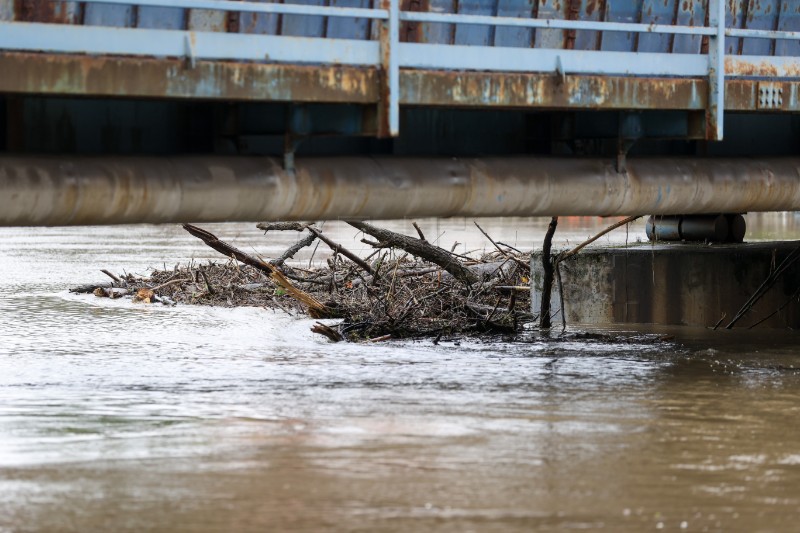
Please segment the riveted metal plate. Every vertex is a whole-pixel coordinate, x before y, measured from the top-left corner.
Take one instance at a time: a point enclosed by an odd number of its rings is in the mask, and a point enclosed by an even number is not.
[[[760,82],[758,85],[758,99],[757,101],[758,109],[774,109],[778,110],[783,108],[783,94],[784,90],[781,83]]]

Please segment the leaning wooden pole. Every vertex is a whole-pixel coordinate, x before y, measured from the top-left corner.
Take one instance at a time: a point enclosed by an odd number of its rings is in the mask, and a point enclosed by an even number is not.
[[[554,262],[551,256],[552,240],[556,230],[558,222],[558,217],[552,217],[545,236],[543,245],[542,256],[543,275],[541,305],[540,309],[539,324],[540,329],[549,329],[551,326],[551,312],[550,314],[552,288],[554,279]]]

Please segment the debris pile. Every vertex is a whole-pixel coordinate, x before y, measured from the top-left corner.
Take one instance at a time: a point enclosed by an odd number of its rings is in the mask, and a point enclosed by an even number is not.
[[[264,231],[297,231],[302,237],[280,257],[268,260],[245,253],[199,227],[185,224],[183,228],[226,257],[228,261],[191,264],[169,270],[154,270],[147,279],[131,275],[119,276],[106,272],[113,282],[74,288],[73,292],[93,293],[101,297],[129,297],[147,303],[152,302],[228,306],[256,306],[319,318],[339,318],[337,325],[316,324],[312,330],[334,341],[386,340],[392,338],[440,338],[444,336],[495,333],[513,333],[535,318],[530,313],[529,266],[530,254],[496,242],[481,230],[495,247],[495,251],[476,258],[457,254],[429,243],[417,225],[417,238],[397,233],[362,222],[349,222],[368,237],[361,240],[375,249],[370,256],[362,259],[329,238],[313,223],[274,223],[257,225]],[[326,244],[334,252],[324,266],[308,269],[289,265],[296,252],[318,240]]]

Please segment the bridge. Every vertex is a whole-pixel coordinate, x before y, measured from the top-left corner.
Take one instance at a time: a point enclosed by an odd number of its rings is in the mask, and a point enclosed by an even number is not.
[[[726,213],[800,209],[800,120],[800,3],[772,0],[295,0],[288,3],[216,0],[92,0],[80,2],[0,0],[0,225],[106,224],[135,222],[326,219],[348,217],[673,214]]]

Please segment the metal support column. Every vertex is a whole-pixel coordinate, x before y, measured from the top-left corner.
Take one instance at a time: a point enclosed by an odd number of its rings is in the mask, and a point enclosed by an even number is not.
[[[399,33],[399,0],[381,0],[381,8],[387,11],[388,18],[382,21],[380,29],[380,57],[383,76],[379,105],[379,118],[378,137],[395,137],[399,135],[399,60],[398,55]]]
[[[725,72],[725,0],[709,0],[709,26],[715,30],[714,34],[709,36],[708,59],[709,63],[708,67],[709,87],[708,104],[706,116],[706,139],[719,141],[723,139]]]

